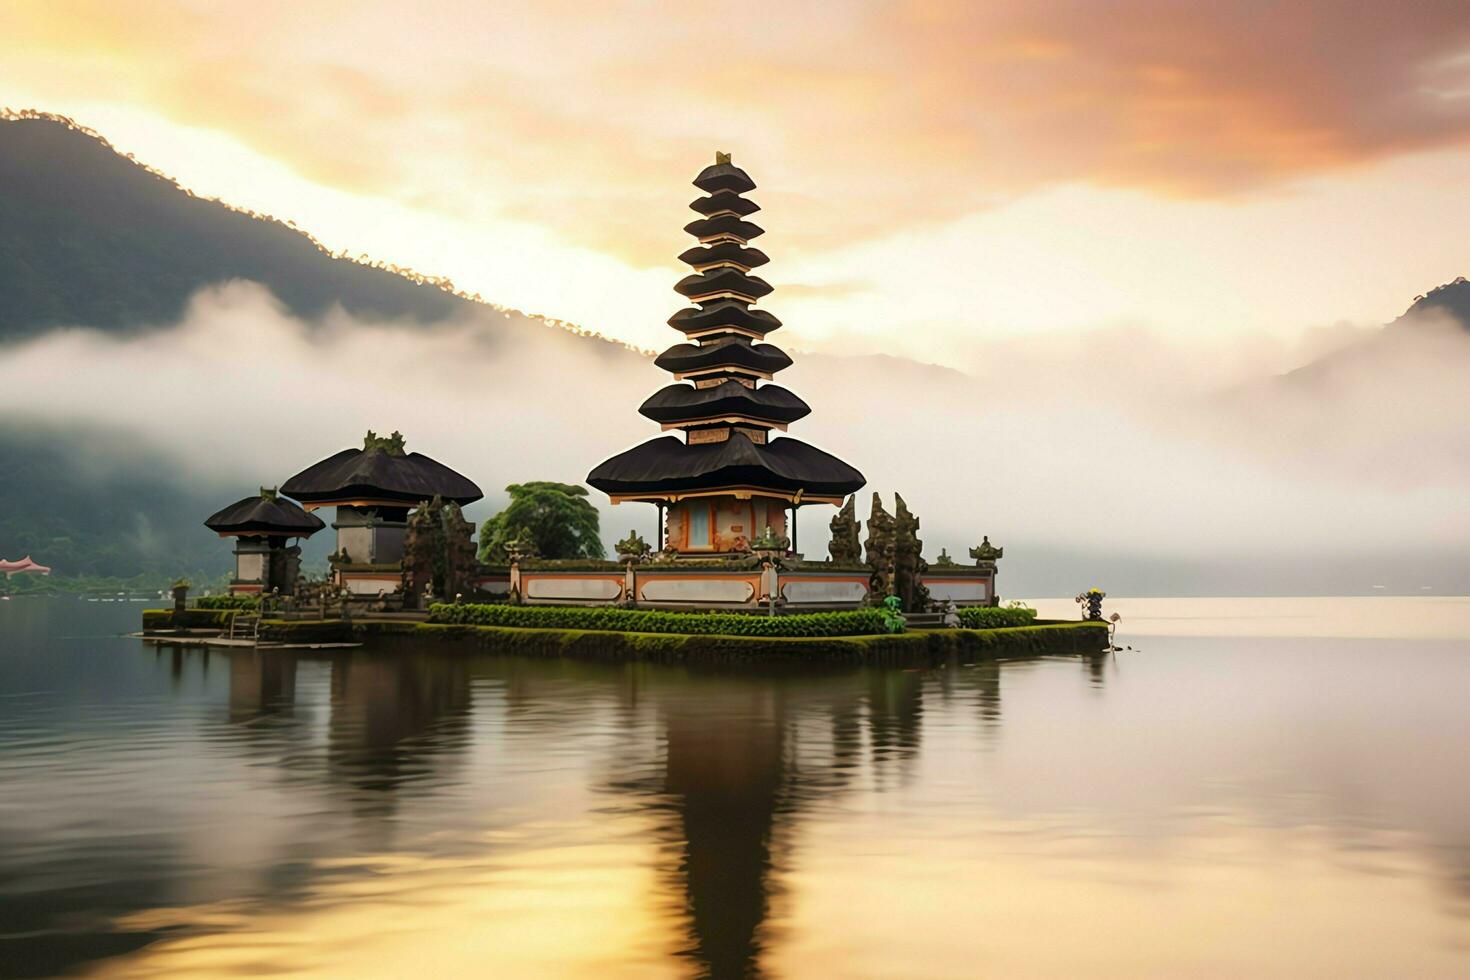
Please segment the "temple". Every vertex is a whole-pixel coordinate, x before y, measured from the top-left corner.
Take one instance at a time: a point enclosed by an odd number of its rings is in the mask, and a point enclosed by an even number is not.
[[[668,609],[718,609],[756,612],[837,610],[896,602],[910,613],[957,605],[995,605],[996,561],[1003,551],[985,541],[970,552],[974,565],[960,565],[943,552],[933,566],[923,559],[918,520],[897,493],[891,516],[874,493],[864,541],[854,494],[866,485],[863,474],[841,459],[785,433],[812,411],[798,395],[773,381],[793,360],[767,339],[782,323],[760,305],[774,290],[754,272],[770,260],[750,243],[764,232],[749,219],[760,208],[746,196],[756,185],[725,153],[692,181],[702,194],[690,206],[698,216],[684,228],[697,242],[678,257],[693,270],[673,286],[690,304],[667,320],[683,337],[653,362],[673,379],[645,400],[638,411],[665,432],[596,465],[586,480],[616,503],[655,504],[659,524],[653,547],[634,530],[616,545],[617,559],[541,553],[537,540],[508,539],[495,564],[481,561],[461,508],[483,498],[480,487],[456,471],[405,446],[402,434],[367,435],[361,448],[344,449],[299,472],[274,493],[242,501],[209,519],[209,527],[237,538],[235,591],[291,593],[296,573],[287,539],[307,536],[324,525],[309,511],[334,506],[335,545],[329,578],[299,591],[384,612],[419,609],[436,599]],[[806,559],[796,542],[796,510],[810,504],[836,506],[824,555]]]
[[[261,488],[259,495],[244,498],[224,508],[207,519],[204,525],[223,537],[235,537],[236,570],[230,585],[231,594],[256,594],[273,592],[288,596],[293,594],[300,571],[300,548],[290,544],[291,539],[307,538],[325,526],[320,518],[281,496],[275,489]]]
[[[773,288],[751,272],[770,260],[749,243],[764,231],[747,218],[760,208],[744,195],[756,187],[750,177],[722,153],[692,181],[704,195],[689,205],[700,217],[684,227],[698,242],[678,257],[694,270],[673,287],[693,305],[674,314],[667,323],[687,339],[667,349],[654,363],[675,379],[644,402],[639,411],[669,433],[606,460],[590,472],[587,482],[618,502],[651,502],[659,507],[661,551],[703,557],[751,553],[753,542],[769,528],[773,539],[784,539],[794,524],[786,514],[805,503],[840,505],[846,496],[865,486],[863,474],[842,460],[795,438],[777,435],[812,411],[798,395],[771,382],[775,374],[792,364],[790,356],[763,340],[782,325],[772,313],[755,307]]]
[[[297,473],[283,484],[281,492],[301,502],[307,511],[329,506],[335,507],[336,548],[330,560],[338,586],[359,595],[400,590],[404,544],[411,509],[436,498],[462,506],[481,499],[483,495],[476,483],[420,452],[408,453],[400,432],[382,438],[369,431],[361,449],[345,449]]]

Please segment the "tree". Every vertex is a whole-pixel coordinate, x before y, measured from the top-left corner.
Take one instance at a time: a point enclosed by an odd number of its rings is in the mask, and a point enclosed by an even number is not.
[[[534,481],[507,486],[511,501],[504,510],[485,521],[480,534],[480,560],[488,562],[506,562],[509,557],[508,543],[532,541],[537,555],[546,558],[603,558],[605,553],[600,538],[599,512],[587,498],[588,492],[585,487],[550,481]]]

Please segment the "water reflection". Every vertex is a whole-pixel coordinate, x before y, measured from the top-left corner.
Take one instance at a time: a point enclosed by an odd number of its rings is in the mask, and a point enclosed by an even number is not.
[[[1339,973],[1444,972],[1470,944],[1470,789],[1458,775],[1470,728],[1457,696],[1470,676],[1462,646],[1401,646],[1390,672],[1371,648],[1176,643],[1149,658],[991,662],[927,671],[604,664],[496,656],[472,649],[398,647],[329,656],[293,652],[140,650],[128,641],[61,641],[53,630],[24,659],[0,652],[0,780],[0,972],[32,976],[88,967],[110,977],[276,972],[358,976],[421,972],[426,957],[453,975],[909,975],[1038,974],[1299,973],[1332,962]],[[1261,914],[1286,901],[1293,932]],[[1063,921],[1071,941],[1035,944]],[[1266,940],[1223,945],[1229,933]]]
[[[464,659],[370,654],[335,657],[331,663],[331,706],[328,743],[330,772],[356,791],[357,804],[391,813],[393,793],[406,784],[444,778],[444,772],[466,748],[467,719],[471,708],[469,673]]]

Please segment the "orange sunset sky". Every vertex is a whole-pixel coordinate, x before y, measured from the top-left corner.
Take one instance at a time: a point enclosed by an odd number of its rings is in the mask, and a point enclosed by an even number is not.
[[[296,221],[328,245],[443,275],[495,302],[566,319],[648,348],[666,344],[691,179],[716,148],[731,151],[759,183],[774,302],[797,348],[895,352],[961,364],[972,339],[1142,325],[1170,338],[1289,343],[1313,327],[1391,320],[1419,293],[1470,270],[1470,17],[1464,3],[1237,2],[745,3],[394,3],[10,2],[0,7],[0,104],[66,113],[199,192]]]

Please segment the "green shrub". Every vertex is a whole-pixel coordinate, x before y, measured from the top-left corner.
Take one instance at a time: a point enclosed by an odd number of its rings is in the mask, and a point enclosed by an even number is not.
[[[228,629],[237,610],[186,609],[181,620],[177,620],[172,609],[143,610],[142,621],[144,630],[152,630],[176,628],[203,629]]]
[[[1014,607],[1006,608],[978,607],[964,607],[957,610],[961,626],[968,629],[986,629],[1027,626],[1033,623],[1037,615],[1036,610],[1028,607]]]
[[[799,614],[774,617],[734,613],[634,610],[606,607],[518,606],[498,604],[433,604],[430,608],[430,623],[449,624],[676,634],[786,637],[831,637],[885,633],[883,614],[875,609]]]
[[[196,607],[200,609],[213,610],[226,610],[230,609],[256,611],[259,607],[259,597],[252,595],[223,595],[201,597],[196,602]]]

